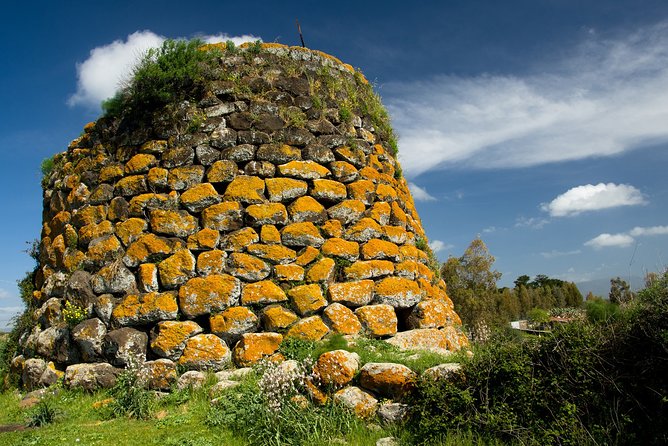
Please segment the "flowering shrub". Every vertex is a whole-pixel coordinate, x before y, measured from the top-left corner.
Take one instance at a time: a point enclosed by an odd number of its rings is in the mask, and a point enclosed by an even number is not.
[[[78,324],[82,321],[87,318],[87,313],[85,309],[69,301],[66,300],[65,307],[62,311],[63,318],[69,327],[72,327]]]

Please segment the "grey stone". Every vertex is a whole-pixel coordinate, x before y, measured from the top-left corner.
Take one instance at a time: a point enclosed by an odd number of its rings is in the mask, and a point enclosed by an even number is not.
[[[91,279],[92,289],[96,294],[113,293],[124,293],[131,292],[136,289],[136,282],[134,274],[126,267],[120,259],[99,270]],[[96,300],[94,296],[88,296],[86,301],[92,304]]]
[[[114,367],[107,363],[101,363],[87,364],[83,363],[68,366],[65,372],[64,385],[68,388],[80,388],[87,391],[93,391],[102,388],[110,388],[115,385],[117,377],[123,370]]]
[[[40,379],[46,368],[46,362],[42,359],[36,358],[26,359],[23,369],[22,378],[22,382],[25,389],[29,390],[33,390],[42,387],[40,384]]]
[[[148,340],[147,334],[132,328],[126,327],[109,332],[105,337],[103,343],[103,352],[113,365],[123,367],[137,360],[141,361],[145,360]]]
[[[201,144],[196,147],[195,152],[199,163],[205,166],[208,166],[212,164],[216,161],[220,159],[220,151],[206,144]]]
[[[230,147],[222,150],[221,154],[221,158],[225,160],[229,160],[237,162],[245,162],[254,159],[255,155],[255,147],[249,144],[242,144],[236,146]]]
[[[107,333],[106,325],[100,319],[94,318],[83,321],[72,329],[72,338],[79,348],[83,361],[88,362],[96,362],[102,358],[102,347],[104,338]]]
[[[404,421],[408,418],[409,412],[409,406],[406,404],[388,401],[385,401],[379,405],[377,414],[379,418],[383,423],[390,424],[394,424],[399,423]]]
[[[423,376],[430,378],[434,380],[447,380],[452,378],[463,372],[461,364],[457,363],[445,363],[427,369],[423,372]]]
[[[184,390],[189,388],[193,389],[197,389],[202,387],[206,381],[206,374],[201,371],[187,371],[180,376],[177,381],[176,386],[177,390]]]

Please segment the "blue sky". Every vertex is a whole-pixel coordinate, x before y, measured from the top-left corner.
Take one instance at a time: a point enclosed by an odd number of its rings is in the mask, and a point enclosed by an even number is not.
[[[542,274],[573,281],[635,276],[665,268],[668,243],[668,82],[668,4],[664,1],[572,1],[568,0],[448,1],[229,2],[204,0],[194,3],[175,2],[13,2],[4,8],[0,26],[0,53],[4,56],[0,79],[0,199],[4,208],[0,236],[0,330],[21,306],[15,283],[32,265],[24,242],[38,238],[41,222],[40,160],[65,149],[86,123],[98,117],[100,98],[115,88],[119,76],[142,48],[166,37],[244,38],[298,45],[294,22],[299,17],[307,46],[327,52],[360,69],[377,85],[399,135],[400,157],[433,247],[442,260],[459,255],[479,233],[497,259],[496,267],[503,275],[500,285],[511,285],[516,276]]]

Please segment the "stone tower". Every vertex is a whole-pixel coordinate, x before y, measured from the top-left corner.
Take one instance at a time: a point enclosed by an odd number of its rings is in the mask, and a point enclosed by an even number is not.
[[[66,383],[91,387],[108,385],[134,355],[153,369],[155,389],[168,386],[178,366],[191,369],[215,369],[249,365],[264,357],[275,356],[284,337],[319,340],[329,334],[360,335],[388,339],[396,345],[457,350],[467,342],[448,296],[396,157],[396,146],[386,113],[363,75],[332,57],[316,51],[273,44],[253,45],[223,52],[207,74],[206,87],[196,98],[171,104],[146,116],[141,126],[126,118],[104,118],[85,126],[83,134],[55,159],[56,168],[44,181],[44,206],[39,265],[35,278],[33,329],[21,339],[22,355],[14,360],[28,388],[47,383],[64,372]]]

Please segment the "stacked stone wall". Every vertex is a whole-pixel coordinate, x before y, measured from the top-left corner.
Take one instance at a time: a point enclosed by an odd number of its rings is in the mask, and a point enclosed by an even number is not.
[[[195,100],[170,105],[150,115],[142,125],[125,119],[103,118],[86,126],[82,135],[55,159],[56,170],[44,180],[44,206],[39,265],[36,275],[34,328],[21,339],[23,355],[14,361],[24,368],[24,380],[30,387],[66,372],[66,382],[87,382],[94,387],[136,358],[145,361],[156,377],[175,377],[177,364],[186,369],[213,369],[250,365],[265,357],[275,357],[284,337],[318,340],[333,333],[392,339],[396,345],[419,346],[454,351],[467,343],[443,281],[438,277],[414,203],[395,156],[391,136],[378,120],[377,110],[360,100],[371,90],[363,76],[328,55],[299,48],[266,45],[260,50],[225,55],[210,73],[206,91]],[[157,380],[164,388],[172,379]],[[72,325],[75,311],[83,313]]]

